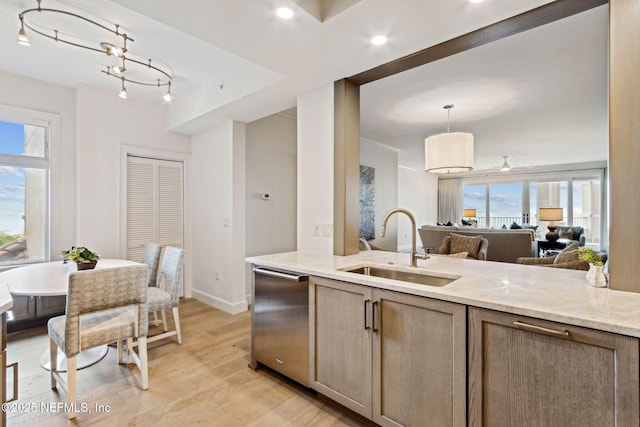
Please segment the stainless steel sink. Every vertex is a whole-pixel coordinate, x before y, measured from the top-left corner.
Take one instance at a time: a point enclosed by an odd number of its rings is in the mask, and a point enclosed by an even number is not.
[[[361,266],[357,267],[341,269],[342,271],[378,277],[402,281],[431,286],[441,287],[447,285],[460,277],[446,277],[433,275],[420,272],[412,272],[401,270],[392,269],[375,266]]]

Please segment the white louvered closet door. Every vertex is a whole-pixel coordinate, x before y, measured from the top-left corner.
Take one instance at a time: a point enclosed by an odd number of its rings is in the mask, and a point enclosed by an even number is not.
[[[141,261],[143,256],[145,243],[150,242],[183,248],[184,212],[183,199],[183,163],[179,162],[128,156],[127,161],[127,228],[127,259]]]

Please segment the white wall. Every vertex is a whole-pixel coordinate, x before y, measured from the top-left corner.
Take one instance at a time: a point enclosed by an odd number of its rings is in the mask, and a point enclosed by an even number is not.
[[[193,296],[213,306],[231,313],[241,312],[247,309],[245,278],[245,215],[244,211],[245,199],[245,132],[243,124],[227,121],[213,128],[208,129],[192,137],[192,175],[198,178],[192,180],[191,192],[192,198]]]
[[[247,124],[246,129],[247,138],[246,143],[246,256],[252,256],[296,250],[297,176],[297,122],[295,118],[280,114],[276,114]],[[251,265],[247,264],[245,268],[247,301],[251,302]],[[262,198],[265,193],[271,197],[267,200]]]
[[[121,176],[120,163],[121,145],[128,145],[180,153],[190,153],[190,137],[165,131],[165,106],[158,102],[152,102],[131,98],[124,100],[119,98],[116,93],[88,86],[80,86],[76,89],[77,133],[77,222],[77,243],[96,249],[105,258],[125,257],[121,252],[120,231],[120,208],[121,204],[120,183]],[[185,248],[189,254],[190,248]]]
[[[75,150],[76,134],[76,117],[75,94],[74,90],[60,86],[7,73],[0,72],[0,104],[8,106],[54,114],[59,117],[59,128],[58,137],[51,149],[51,193],[50,213],[51,249],[50,256],[52,260],[58,260],[60,251],[76,243],[76,154]]]
[[[360,147],[360,165],[367,166],[375,168],[374,202],[375,220],[375,232],[376,238],[368,242],[384,249],[396,251],[398,241],[397,224],[410,221],[403,215],[395,215],[390,218],[386,228],[385,237],[380,237],[383,217],[388,210],[398,207],[403,207],[398,204],[398,151],[381,145],[361,140]]]
[[[438,175],[430,174],[422,170],[416,170],[404,167],[398,167],[398,202],[399,206],[406,208],[414,214],[418,229],[421,225],[428,224],[435,224],[437,219],[438,205]],[[398,227],[398,245],[399,249],[405,249],[410,248],[411,242],[411,231],[409,221],[400,221]],[[416,238],[418,249],[422,244],[418,234]]]
[[[296,137],[297,125],[295,118],[276,114],[247,124],[246,129],[247,136],[246,151],[246,255],[252,256],[296,250],[296,213],[297,141]],[[269,193],[270,199],[265,201],[262,197],[263,193]]]
[[[333,226],[334,170],[333,165],[334,157],[334,97],[333,82],[315,90],[301,95],[297,98],[298,118],[298,165],[297,176],[298,186],[297,197],[298,201],[297,222],[297,250],[302,251],[322,252],[328,254],[333,254],[333,236],[315,236],[315,228],[316,224],[328,224],[332,235]]]

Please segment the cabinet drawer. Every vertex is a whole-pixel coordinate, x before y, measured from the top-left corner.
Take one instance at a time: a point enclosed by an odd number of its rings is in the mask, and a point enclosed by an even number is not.
[[[638,410],[639,388],[639,340],[635,338],[548,321],[469,307],[469,354],[468,359],[469,381],[469,423],[473,426],[533,425],[556,426],[578,425],[590,426],[638,425],[640,419]]]

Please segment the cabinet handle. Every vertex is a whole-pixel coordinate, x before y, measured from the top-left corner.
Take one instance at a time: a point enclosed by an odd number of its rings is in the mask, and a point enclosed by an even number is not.
[[[13,372],[13,397],[9,400],[5,401],[8,402],[12,402],[18,399],[18,382],[19,384],[18,377],[18,361],[7,366],[6,368],[12,368]]]
[[[368,307],[370,300],[368,299],[364,301],[364,329],[366,330],[370,329],[370,325],[368,323]]]
[[[514,321],[513,324],[515,327],[527,330],[534,332],[546,334],[554,336],[563,337],[568,338],[570,335],[569,331],[565,330],[557,330],[543,327],[521,322],[519,321]]]
[[[372,317],[373,331],[376,332],[377,332],[379,328],[378,325],[378,317],[376,317],[376,312],[378,305],[378,301],[373,301],[372,304]]]

